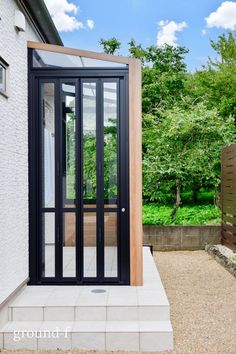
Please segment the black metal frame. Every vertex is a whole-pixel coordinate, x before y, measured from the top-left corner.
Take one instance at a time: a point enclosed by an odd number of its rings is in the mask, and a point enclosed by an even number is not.
[[[29,71],[29,266],[30,280],[29,284],[34,285],[52,284],[57,285],[71,285],[104,284],[125,285],[130,283],[130,256],[129,233],[129,142],[128,119],[128,69],[100,68],[73,69],[68,68],[32,68],[32,51],[30,48],[28,53]],[[55,208],[42,208],[42,168],[41,170],[42,152],[42,125],[40,121],[40,99],[39,82],[55,82],[55,103],[61,103],[61,82],[75,82],[77,100],[75,110],[76,118],[76,131],[79,135],[76,139],[76,208],[65,208],[63,204],[62,182],[63,178],[62,143],[62,124],[55,124],[55,172],[57,176],[55,183]],[[101,177],[103,173],[103,120],[102,88],[103,82],[116,81],[119,89],[118,111],[118,154],[117,158],[118,166],[118,200],[117,208],[111,207],[104,208],[104,191]],[[96,108],[97,112],[97,153],[97,181],[101,180],[97,185],[97,208],[86,207],[86,200],[84,206],[82,195],[83,191],[82,166],[82,130],[82,82],[92,82],[97,82]],[[83,278],[83,212],[97,212],[97,260],[97,278]],[[118,248],[118,278],[104,278],[104,212],[116,212],[118,224],[117,236]],[[55,278],[42,277],[42,216],[44,212],[55,212],[55,242],[56,246],[55,263]],[[67,212],[76,212],[76,277],[62,277],[63,263],[63,221],[62,216]],[[61,104],[55,104],[55,120],[62,116]],[[125,208],[125,213],[121,212],[121,208]]]

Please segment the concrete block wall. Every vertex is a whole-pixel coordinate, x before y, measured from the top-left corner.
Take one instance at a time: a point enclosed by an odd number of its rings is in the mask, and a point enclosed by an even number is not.
[[[18,287],[28,276],[28,104],[27,100],[28,96],[27,83],[27,40],[40,41],[39,37],[31,23],[27,20],[25,32],[18,32],[14,27],[14,22],[15,10],[19,9],[17,3],[13,0],[0,0],[0,56],[9,64],[8,97],[5,97],[0,93],[0,304]]]
[[[166,251],[171,250],[192,250],[205,249],[206,244],[216,244],[220,243],[221,237],[221,226],[215,225],[179,226],[167,226],[147,225],[143,225],[143,240],[144,244],[148,243],[153,245],[154,250]]]

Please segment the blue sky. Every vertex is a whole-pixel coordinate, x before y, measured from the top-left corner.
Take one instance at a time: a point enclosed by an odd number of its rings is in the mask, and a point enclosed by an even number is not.
[[[215,54],[210,46],[210,39],[215,40],[219,34],[236,29],[236,1],[206,0],[198,0],[194,1],[188,0],[45,0],[51,14],[58,29],[65,46],[98,51],[102,51],[97,42],[102,38],[106,39],[115,36],[122,42],[122,46],[118,54],[127,55],[127,42],[132,38],[145,47],[154,44],[162,44],[169,41],[170,44],[186,46],[190,51],[186,58],[189,70],[193,70],[199,67],[207,61],[207,57]]]

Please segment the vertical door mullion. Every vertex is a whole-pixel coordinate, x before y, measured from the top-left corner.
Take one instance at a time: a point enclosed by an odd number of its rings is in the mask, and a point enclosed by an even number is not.
[[[83,276],[83,229],[83,113],[83,95],[82,97],[81,79],[77,79],[76,82],[76,135],[75,133],[76,139],[76,193],[76,273],[77,281],[81,283]]]
[[[55,238],[56,244],[55,250],[56,266],[56,275],[55,273],[56,280],[60,280],[62,277],[62,271],[63,267],[62,263],[63,259],[62,254],[63,249],[62,246],[62,190],[61,186],[62,178],[62,123],[61,116],[62,118],[61,103],[61,84],[59,80],[56,80],[55,95],[55,173],[56,177],[55,186],[55,198],[56,216],[55,214],[56,220],[55,224],[56,240]]]
[[[123,113],[121,105],[122,103],[122,90],[121,79],[117,79],[117,136],[117,191],[117,265],[118,269],[117,270],[117,274],[120,281],[121,279],[121,266],[122,259],[121,244],[122,242],[121,235],[126,235],[122,233],[122,221],[121,208],[125,207],[122,199],[123,195],[122,184],[123,164],[125,160],[125,156],[122,156],[122,149],[125,144],[125,140],[123,140],[122,132],[123,126]]]
[[[97,79],[97,84],[96,110],[96,148],[97,172],[96,170],[97,178],[97,206],[96,204],[97,212],[97,276],[100,281],[104,278],[104,132],[103,105],[103,84],[101,79]]]
[[[36,184],[38,187],[37,192],[37,214],[38,216],[36,225],[38,234],[38,262],[38,274],[39,278],[42,278],[44,249],[43,251],[43,232],[42,223],[43,217],[42,219],[43,214],[42,209],[42,166],[43,161],[42,156],[43,137],[42,130],[42,81],[39,79],[36,80],[37,85],[36,86],[37,88],[35,93],[38,94],[37,107],[36,106],[37,118],[36,131],[38,131],[38,147],[37,145],[38,151],[38,158],[37,169],[36,176],[37,174]]]
[[[123,256],[121,250],[121,245],[126,235],[123,229],[124,220],[126,212],[121,214],[121,208],[126,208],[123,198],[123,189],[125,185],[124,183],[125,169],[123,168],[126,158],[123,153],[126,143],[126,137],[127,136],[123,135],[124,131],[124,125],[125,121],[123,119],[124,115],[123,106],[124,105],[123,98],[123,87],[119,82],[123,82],[123,78],[111,78],[107,79],[103,79],[104,83],[116,83],[116,126],[117,130],[116,137],[116,170],[117,176],[116,180],[117,194],[117,209],[113,212],[116,213],[117,222],[116,237],[117,245],[116,243],[117,265],[117,275],[113,280],[123,281],[121,269],[122,267],[121,263],[123,259]],[[106,236],[104,233],[104,247],[104,251],[106,248]],[[106,118],[103,116],[103,120]],[[106,212],[106,207],[104,211]],[[105,102],[102,103],[105,105]],[[104,266],[106,267],[106,263]]]

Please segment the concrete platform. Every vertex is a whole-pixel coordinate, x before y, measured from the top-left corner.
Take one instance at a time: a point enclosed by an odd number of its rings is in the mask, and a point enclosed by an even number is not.
[[[0,331],[0,347],[8,349],[18,349],[22,348],[35,349],[70,349],[76,348],[83,349],[153,351],[161,351],[173,349],[173,333],[170,321],[170,312],[169,303],[158,272],[149,249],[145,247],[144,252],[144,287],[115,286],[27,286],[22,292],[9,306],[9,321]]]

